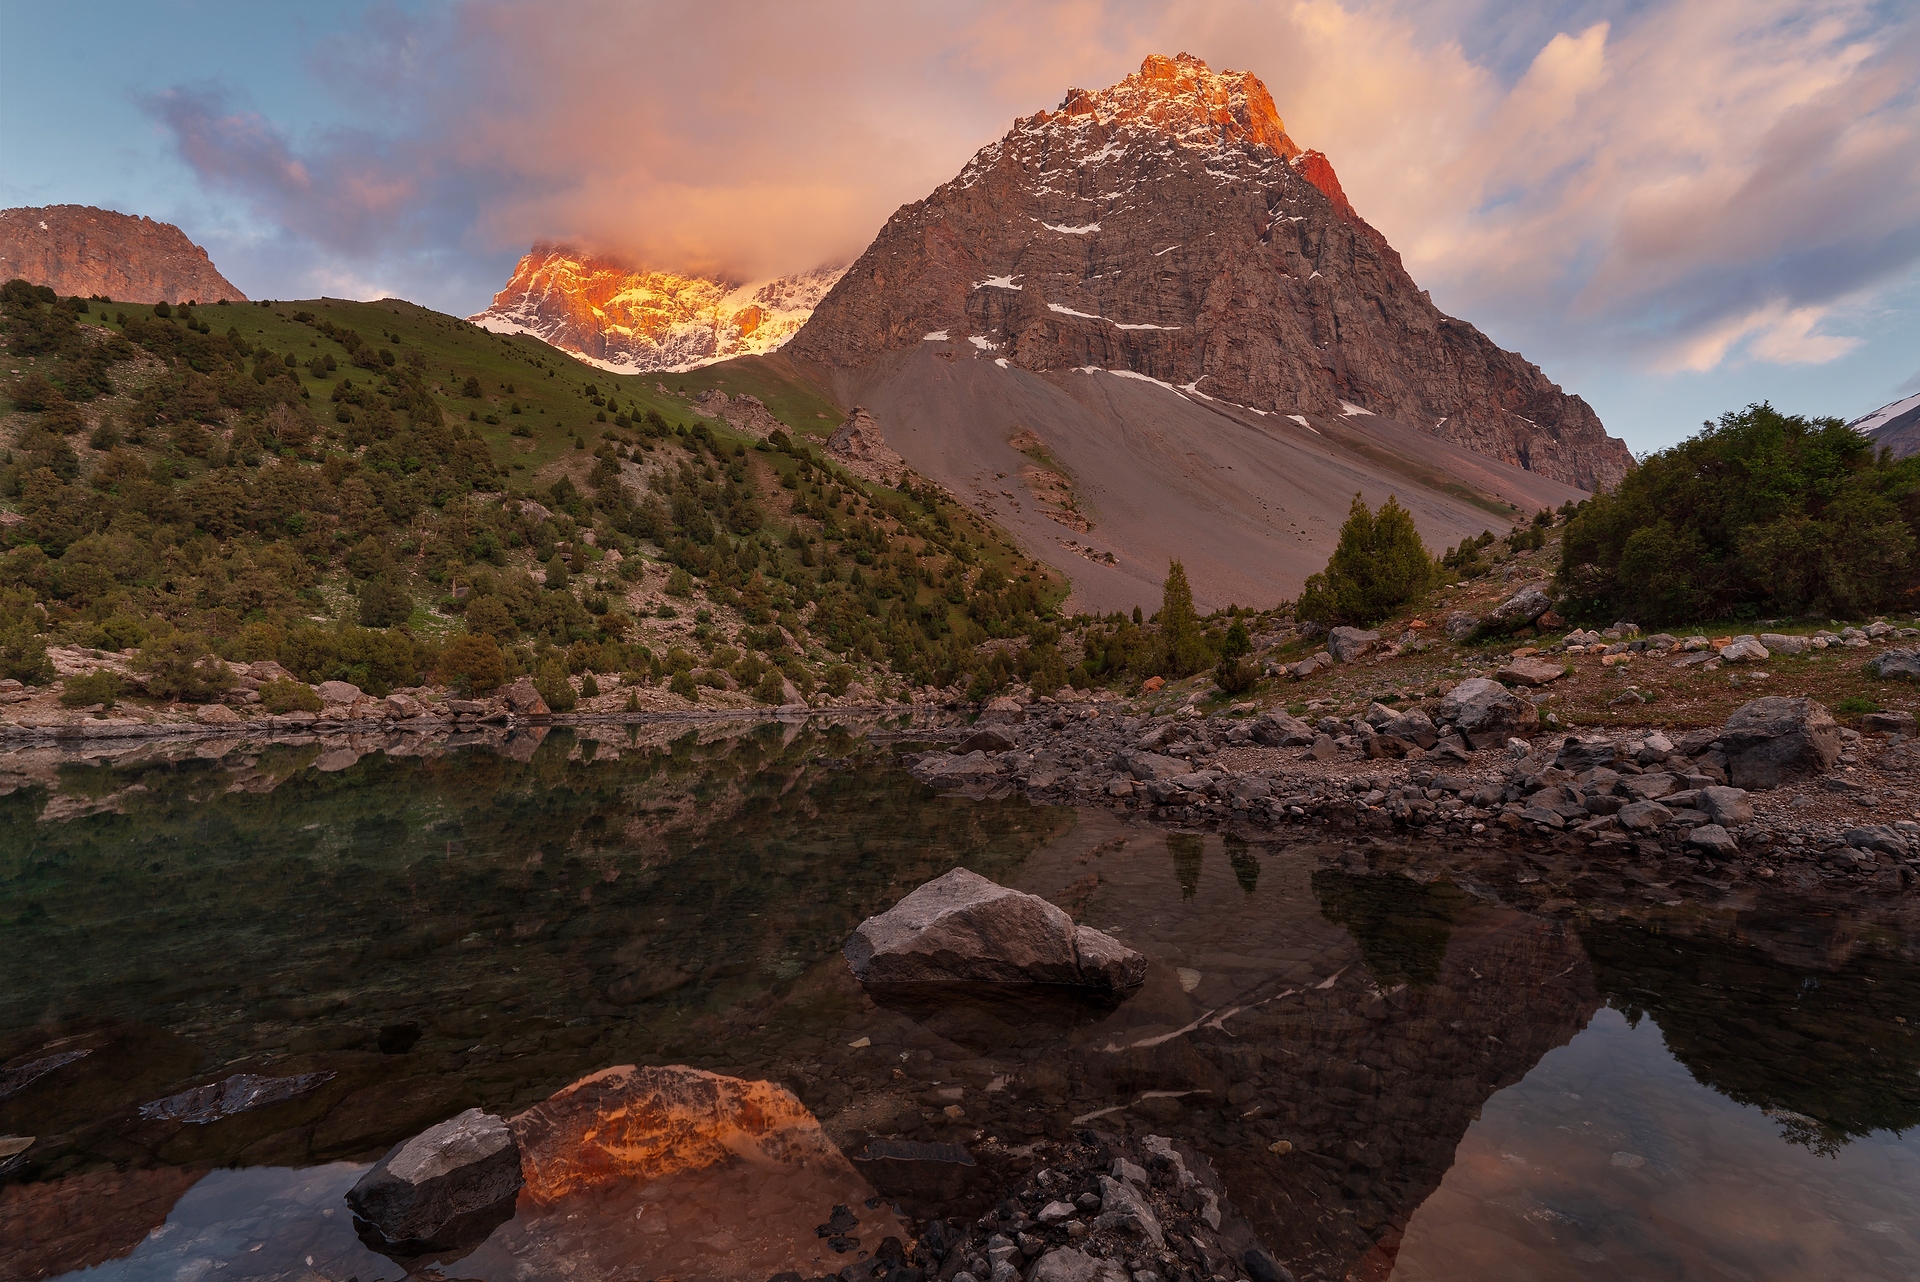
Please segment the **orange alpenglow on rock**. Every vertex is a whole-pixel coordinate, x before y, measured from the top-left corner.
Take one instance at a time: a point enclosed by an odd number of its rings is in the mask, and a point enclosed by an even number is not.
[[[1249,73],[1211,70],[1205,62],[1183,52],[1173,58],[1150,54],[1137,71],[1102,93],[1071,88],[1056,115],[1092,115],[1104,122],[1114,120],[1154,126],[1179,140],[1210,144],[1247,142],[1263,146],[1289,159],[1302,152],[1287,135],[1270,94],[1258,78]],[[1045,121],[1050,113],[1041,112],[1036,119]]]
[[[630,1180],[645,1180],[742,1161],[787,1165],[803,1162],[843,1170],[849,1182],[857,1179],[843,1154],[825,1135],[812,1113],[784,1088],[767,1082],[741,1080],[683,1066],[641,1067],[611,1067],[578,1080],[512,1120],[520,1144],[527,1194],[539,1203],[550,1203],[574,1191]]]

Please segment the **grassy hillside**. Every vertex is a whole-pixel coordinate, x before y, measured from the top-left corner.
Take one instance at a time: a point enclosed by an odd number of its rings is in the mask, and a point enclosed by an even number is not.
[[[499,648],[499,678],[537,671],[551,689],[570,671],[618,672],[687,693],[740,688],[779,701],[779,673],[804,692],[853,680],[1003,684],[1014,661],[980,643],[1002,637],[1016,654],[1052,635],[1051,609],[1067,586],[990,527],[929,488],[884,489],[847,473],[819,448],[841,413],[779,360],[745,359],[682,376],[610,376],[526,336],[502,336],[405,302],[289,301],[173,308],[54,298],[17,282],[4,293],[6,413],[0,416],[1,674],[37,683],[51,674],[35,655],[48,644],[149,651],[162,643],[239,660],[277,659],[306,681],[345,676],[378,691],[439,676],[484,687],[497,677],[469,644],[452,663],[442,653],[463,632]],[[764,441],[696,412],[689,397],[707,388],[756,395],[789,430]],[[208,696],[185,679],[183,697]]]

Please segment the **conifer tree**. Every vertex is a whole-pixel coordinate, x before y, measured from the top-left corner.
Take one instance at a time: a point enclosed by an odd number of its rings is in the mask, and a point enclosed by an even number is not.
[[[1375,515],[1360,494],[1355,494],[1336,549],[1325,570],[1308,578],[1295,611],[1299,618],[1327,625],[1367,626],[1378,622],[1431,585],[1434,561],[1424,546],[1409,512],[1392,495]]]
[[[1172,560],[1163,587],[1163,604],[1159,614],[1162,667],[1171,676],[1186,676],[1208,666],[1211,658],[1197,618],[1189,583],[1181,562]]]

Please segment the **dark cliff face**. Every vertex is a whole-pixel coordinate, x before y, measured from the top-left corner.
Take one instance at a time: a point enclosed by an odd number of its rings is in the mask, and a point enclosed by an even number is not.
[[[1228,401],[1280,413],[1339,414],[1350,406],[1397,419],[1482,453],[1583,489],[1613,484],[1632,461],[1581,398],[1567,395],[1521,356],[1502,350],[1470,324],[1439,313],[1382,236],[1354,211],[1324,155],[1301,151],[1287,138],[1260,81],[1243,73],[1214,73],[1196,58],[1148,58],[1140,73],[1099,94],[1073,90],[1059,111],[1024,118],[927,199],[900,209],[787,347],[791,355],[838,367],[859,366],[944,330],[956,343],[973,338],[1017,366],[1035,371],[1088,365],[1135,372]]]
[[[22,278],[66,296],[103,296],[131,303],[247,301],[247,297],[221,275],[202,248],[193,244],[177,226],[86,206],[63,205],[0,211],[0,279]]]

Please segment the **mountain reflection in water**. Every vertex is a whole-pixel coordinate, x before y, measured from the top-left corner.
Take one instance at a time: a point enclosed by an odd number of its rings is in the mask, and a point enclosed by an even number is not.
[[[681,1063],[786,1085],[851,1157],[875,1137],[963,1145],[978,1163],[930,1181],[883,1162],[853,1164],[909,1214],[977,1214],[1032,1162],[1031,1141],[1090,1128],[1175,1135],[1206,1151],[1275,1253],[1300,1277],[1772,1277],[1780,1259],[1809,1276],[1909,1277],[1919,1267],[1920,1175],[1916,965],[1911,902],[1648,903],[1593,875],[1573,880],[1572,906],[1538,912],[1488,864],[1157,830],[1114,816],[935,796],[846,729],[765,726],[755,731],[616,728],[480,743],[146,745],[114,761],[33,748],[0,755],[0,1135],[37,1136],[1,1178],[0,1278],[49,1276],[121,1257],[97,1276],[172,1277],[187,1259],[221,1261],[224,1277],[397,1276],[354,1241],[339,1196],[387,1146],[469,1105],[515,1114],[581,1075],[615,1064]],[[1150,956],[1148,983],[1118,1009],[1058,1011],[994,1002],[875,1005],[852,983],[837,948],[857,921],[956,864],[1043,895]],[[578,1210],[560,1238],[521,1215],[453,1269],[463,1278],[524,1275],[612,1212]],[[241,1074],[277,1078],[334,1075],[268,1106],[196,1122],[140,1106]],[[754,1259],[749,1225],[714,1223],[711,1241]],[[644,1238],[615,1253],[640,1268]]]

